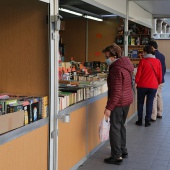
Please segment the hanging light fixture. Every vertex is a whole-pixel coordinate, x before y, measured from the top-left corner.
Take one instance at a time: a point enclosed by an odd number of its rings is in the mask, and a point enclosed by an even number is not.
[[[82,17],[89,19],[91,19],[97,21],[103,21],[103,19],[91,16],[87,15],[85,15]]]
[[[59,8],[59,10],[65,12],[75,15],[79,16],[83,16],[83,14],[73,11],[67,9],[61,8]]]
[[[103,21],[103,19],[95,17],[88,15],[77,12],[73,11],[74,10],[70,10],[63,8],[59,8],[59,10],[65,12],[75,15],[79,16],[83,16],[84,18],[91,19],[97,21]]]

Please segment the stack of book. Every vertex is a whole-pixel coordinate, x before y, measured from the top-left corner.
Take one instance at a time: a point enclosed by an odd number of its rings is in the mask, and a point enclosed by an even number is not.
[[[0,94],[0,115],[2,115],[7,114],[24,110],[25,118],[25,125],[33,122],[46,117],[48,116],[48,96],[38,97],[20,96],[8,94]]]
[[[78,87],[74,86],[70,87],[71,86],[67,86],[65,87],[59,87],[59,110],[61,110],[69,106],[79,102],[85,99],[85,88],[83,87]]]
[[[59,110],[65,109],[66,108],[74,104],[93,97],[103,93],[106,92],[107,92],[107,85],[106,81],[80,81],[78,86],[71,86],[67,84],[67,85],[60,84],[59,89]]]

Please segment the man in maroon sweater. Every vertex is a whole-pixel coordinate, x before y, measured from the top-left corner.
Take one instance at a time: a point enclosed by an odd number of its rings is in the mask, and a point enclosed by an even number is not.
[[[129,155],[128,154],[126,146],[126,132],[125,123],[129,109],[131,103],[132,103],[133,99],[132,82],[132,78],[131,76],[134,69],[134,68],[131,62],[128,57],[121,57],[121,51],[120,47],[115,44],[112,45],[107,47],[103,50],[104,54],[105,52],[106,62],[109,66],[109,74],[107,79],[108,87],[108,98],[105,110],[104,112],[105,116],[109,117],[110,115],[110,133],[109,133],[111,149],[111,157],[105,159],[104,162],[110,164],[116,164],[118,165],[122,163],[122,157],[125,158]]]

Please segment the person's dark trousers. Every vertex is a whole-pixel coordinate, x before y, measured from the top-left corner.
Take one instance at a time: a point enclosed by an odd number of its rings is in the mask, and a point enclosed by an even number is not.
[[[138,115],[138,119],[143,119],[143,109],[145,97],[146,95],[146,113],[145,120],[150,120],[151,118],[152,110],[153,106],[153,102],[155,95],[157,91],[157,89],[147,88],[137,88],[137,105]]]
[[[126,153],[127,152],[126,145],[126,132],[125,123],[129,109],[130,106],[126,106],[122,107],[115,107],[115,108],[112,112],[111,110],[110,121],[110,133],[109,133],[111,149],[111,154],[114,159],[118,158],[116,157],[122,156],[122,153]]]

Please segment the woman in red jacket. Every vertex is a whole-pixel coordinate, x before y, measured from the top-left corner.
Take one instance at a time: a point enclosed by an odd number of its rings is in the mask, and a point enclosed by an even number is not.
[[[136,125],[141,126],[142,126],[143,112],[143,107],[145,98],[146,96],[146,110],[145,123],[145,127],[147,127],[151,125],[150,122],[152,112],[153,102],[158,86],[161,83],[162,79],[162,71],[161,64],[159,60],[155,58],[154,53],[154,52],[151,46],[145,46],[143,50],[144,52],[144,58],[140,60],[135,79],[135,83],[137,84],[137,103],[138,117],[138,121],[136,121]]]

